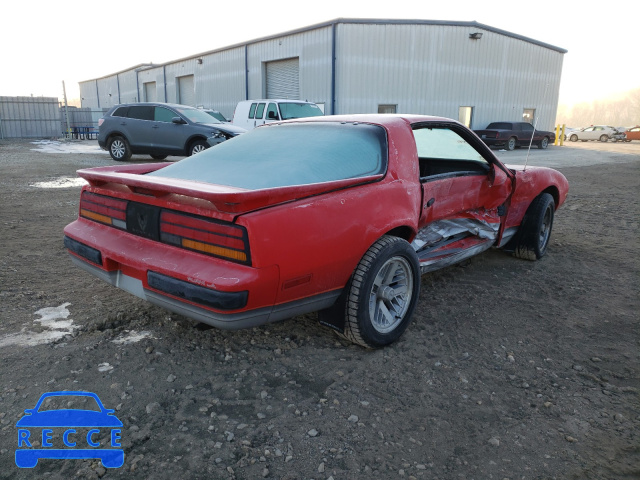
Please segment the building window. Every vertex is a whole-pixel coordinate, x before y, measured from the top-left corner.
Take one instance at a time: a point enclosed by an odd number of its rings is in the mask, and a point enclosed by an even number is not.
[[[532,124],[534,124],[535,114],[535,109],[525,108],[523,111],[523,121]]]
[[[397,105],[383,104],[379,105],[378,106],[378,113],[381,114],[393,114],[397,113]]]
[[[466,126],[466,127],[471,128],[471,125],[473,113],[473,107],[469,106],[460,106],[459,108],[458,121]]]

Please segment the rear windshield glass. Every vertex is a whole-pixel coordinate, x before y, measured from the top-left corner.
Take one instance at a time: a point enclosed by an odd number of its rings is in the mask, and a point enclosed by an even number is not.
[[[210,148],[198,154],[148,174],[152,176],[189,180],[236,187],[251,190],[318,183],[385,173],[387,164],[387,143],[385,131],[382,127],[366,124],[302,123],[261,127]]]

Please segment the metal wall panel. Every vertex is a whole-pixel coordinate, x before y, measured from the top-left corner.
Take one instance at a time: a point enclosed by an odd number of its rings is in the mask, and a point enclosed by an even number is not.
[[[262,41],[249,45],[247,62],[248,70],[248,99],[264,98],[267,94],[266,87],[266,63],[269,62],[299,57],[299,78],[300,88],[299,95],[300,99],[320,103],[330,104],[331,100],[332,34],[332,26],[324,27]]]
[[[556,114],[563,54],[545,47],[494,32],[463,26],[441,25],[395,25],[339,24],[336,48],[336,100],[338,113],[375,113],[379,104],[398,104],[398,113],[413,113],[437,115],[457,119],[459,106],[474,106],[473,128],[481,128],[491,121],[502,120],[520,121],[524,108],[535,108],[538,116],[538,128],[552,128]],[[484,35],[478,40],[469,39],[469,34],[480,30]]]
[[[226,118],[231,118],[238,102],[245,99],[245,47],[240,47],[203,55],[201,64],[196,63],[195,80],[196,105],[220,111]]]

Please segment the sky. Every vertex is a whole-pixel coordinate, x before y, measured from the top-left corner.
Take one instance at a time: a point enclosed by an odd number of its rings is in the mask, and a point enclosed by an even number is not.
[[[63,99],[63,80],[69,101],[79,97],[79,82],[105,76],[144,63],[162,63],[219,48],[340,18],[445,20],[477,22],[524,36],[568,50],[564,57],[559,104],[568,105],[619,96],[626,91],[640,87],[640,63],[638,59],[637,38],[640,15],[640,0],[619,0],[609,3],[587,1],[557,2],[533,1],[529,3],[508,1],[476,0],[396,0],[392,1],[332,0],[309,2],[301,0],[219,1],[183,0],[177,3],[153,2],[146,0],[124,0],[83,1],[19,0],[6,2],[2,9],[2,46],[0,57],[0,96],[51,96]]]

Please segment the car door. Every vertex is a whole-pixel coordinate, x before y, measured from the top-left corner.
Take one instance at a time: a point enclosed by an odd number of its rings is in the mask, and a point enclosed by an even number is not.
[[[153,139],[153,148],[154,152],[161,154],[182,153],[191,131],[188,124],[173,123],[173,118],[178,117],[183,118],[178,113],[169,108],[162,106],[156,106],[154,109],[154,118],[152,123]]]
[[[422,190],[422,210],[418,225],[419,230],[413,244],[417,252],[423,272],[437,269],[477,253],[488,248],[498,241],[502,231],[501,226],[512,190],[512,175],[493,162],[490,157],[486,158],[472,143],[471,137],[457,126],[440,126],[436,128],[425,125],[413,129],[420,166],[420,179]]]
[[[270,102],[268,105],[266,113],[265,122],[266,123],[272,123],[280,120],[280,118],[278,110],[276,103]]]
[[[595,127],[588,127],[583,130],[583,132],[579,133],[579,139],[582,140],[595,140],[597,137],[597,132],[595,131]]]
[[[522,123],[521,126],[521,131],[519,134],[519,141],[520,145],[528,147],[530,144],[532,139],[532,135],[534,135],[534,126],[528,123]],[[534,142],[538,140],[537,138],[534,137]],[[536,137],[539,136],[536,131]]]
[[[153,136],[151,127],[153,118],[153,106],[145,105],[131,105],[128,110],[127,117],[121,120],[121,128],[127,139],[134,153],[146,153],[152,148]]]
[[[265,122],[264,116],[266,103],[262,102],[256,106],[254,118],[254,128],[258,126],[263,125]]]

